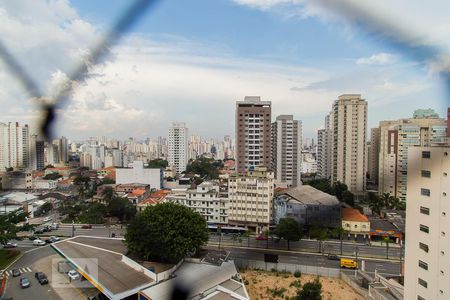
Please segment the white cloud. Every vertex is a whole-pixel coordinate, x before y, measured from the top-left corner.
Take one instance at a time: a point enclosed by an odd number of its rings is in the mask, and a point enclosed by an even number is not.
[[[395,62],[396,60],[395,56],[391,54],[387,53],[377,53],[379,54],[375,54],[368,57],[363,57],[356,60],[357,65],[358,64],[365,65],[380,65],[391,64]]]

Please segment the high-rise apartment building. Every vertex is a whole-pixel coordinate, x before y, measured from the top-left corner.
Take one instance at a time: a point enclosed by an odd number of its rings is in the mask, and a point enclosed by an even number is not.
[[[280,185],[290,187],[301,185],[301,166],[302,158],[301,154],[302,146],[302,122],[294,119],[292,115],[282,115],[277,116],[276,120],[272,125],[272,169],[274,172],[277,185]]]
[[[356,194],[363,193],[366,187],[366,153],[367,119],[367,101],[361,98],[360,94],[345,94],[340,96],[333,104],[332,117],[333,138],[332,145],[332,167],[331,178],[332,182],[340,182],[345,183],[350,191]]]
[[[261,101],[260,96],[246,96],[243,101],[236,101],[236,157],[237,161],[236,170],[240,173],[245,173],[247,167],[252,166],[260,166],[271,167],[271,101]]]
[[[380,128],[373,128],[371,129],[370,138],[370,143],[368,149],[368,158],[367,171],[369,176],[369,180],[374,184],[378,184],[379,168],[379,161],[380,139]]]
[[[450,146],[438,146],[436,147],[410,147],[408,151],[407,187],[406,224],[405,278],[404,299],[433,300],[450,299],[450,220]]]
[[[332,134],[331,121],[330,123],[331,114],[328,114],[325,119],[325,128],[318,130],[317,149],[317,172],[319,177],[324,178],[331,179],[332,154],[332,138],[333,138]]]
[[[231,175],[228,181],[228,197],[230,202],[229,219],[229,223],[232,225],[247,226],[255,230],[260,233],[264,227],[268,227],[272,219],[274,188],[274,176],[273,172],[268,171],[266,167],[249,167],[246,174],[235,174]]]
[[[186,170],[188,159],[188,130],[186,127],[185,123],[174,122],[169,129],[168,144],[168,162],[169,166],[174,167],[177,173],[180,173]]]
[[[29,152],[30,148],[30,144],[29,128],[27,124],[20,126],[18,122],[14,123],[8,122],[10,123],[0,123],[0,170],[4,170],[11,167],[15,169],[28,169],[30,162]]]
[[[438,143],[443,141],[447,134],[447,127],[446,120],[440,119],[434,111],[426,110],[419,110],[414,113],[415,117],[408,119],[403,119],[391,121],[381,121],[379,126],[380,130],[379,169],[379,186],[378,184],[379,193],[389,193],[406,202],[407,186],[408,148],[412,146],[428,146],[434,143]]]

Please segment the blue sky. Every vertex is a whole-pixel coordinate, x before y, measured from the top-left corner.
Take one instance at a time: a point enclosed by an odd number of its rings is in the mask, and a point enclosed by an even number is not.
[[[166,0],[157,3],[99,65],[91,67],[87,79],[77,84],[72,100],[61,114],[58,123],[59,133],[75,139],[80,139],[95,135],[105,135],[123,138],[130,136],[141,138],[167,134],[167,129],[172,121],[185,121],[193,134],[219,138],[227,134],[234,134],[234,104],[247,95],[260,95],[263,99],[273,101],[273,120],[277,114],[292,114],[303,122],[304,136],[314,138],[334,100],[342,93],[360,93],[369,103],[369,128],[377,125],[380,120],[409,117],[416,108],[434,108],[443,117],[449,102],[433,61],[421,61],[402,49],[393,46],[385,32],[374,35],[352,22],[352,17],[317,5],[307,0],[198,0],[183,1]],[[0,0],[0,12],[4,17],[0,24],[3,41],[21,61],[26,61],[26,67],[48,94],[63,81],[74,65],[84,60],[83,56],[130,1],[81,0],[71,1],[18,0],[13,3]],[[414,43],[439,46],[448,54],[448,44],[438,45],[439,41],[449,41],[450,33],[445,14],[448,3],[438,1],[442,7],[428,8],[419,2],[402,0],[394,5],[385,0],[373,4],[369,1],[360,7],[378,12],[400,28],[404,25],[413,33],[417,32],[418,40],[408,40],[406,44],[415,47]],[[20,121],[32,123],[36,118],[36,107],[31,105],[33,101],[23,102],[28,104],[17,106],[17,98],[27,98],[8,73],[3,75],[13,84],[0,83],[0,102],[7,108],[1,121]],[[32,37],[24,41],[24,35],[30,32]]]

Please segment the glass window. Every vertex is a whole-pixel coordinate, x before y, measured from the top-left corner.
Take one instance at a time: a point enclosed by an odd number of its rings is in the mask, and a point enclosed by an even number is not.
[[[419,242],[419,248],[424,251],[428,253],[429,249],[428,245],[427,245],[423,243]]]
[[[420,278],[418,278],[418,283],[424,287],[427,288],[427,282],[424,280]]]
[[[428,270],[428,264],[420,260],[418,262],[419,267],[425,270]]]
[[[429,198],[430,194],[430,190],[425,188],[421,188],[421,195],[426,196],[428,196]]]
[[[422,158],[430,158],[431,156],[431,155],[430,151],[422,151]]]
[[[426,207],[421,206],[420,209],[420,213],[427,215],[431,214],[430,213],[430,209]]]
[[[423,177],[430,178],[431,176],[431,172],[427,170],[422,170],[421,172],[421,176]]]
[[[420,231],[427,233],[429,233],[429,227],[425,225],[420,224]]]

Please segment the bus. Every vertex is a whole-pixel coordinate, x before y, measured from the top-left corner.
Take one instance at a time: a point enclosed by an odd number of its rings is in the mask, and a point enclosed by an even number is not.
[[[220,232],[223,234],[239,234],[241,235],[247,232],[248,230],[247,228],[241,227],[228,226],[208,225],[208,229],[210,233],[218,233],[218,229],[220,226]]]

